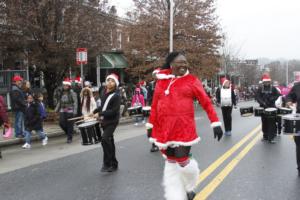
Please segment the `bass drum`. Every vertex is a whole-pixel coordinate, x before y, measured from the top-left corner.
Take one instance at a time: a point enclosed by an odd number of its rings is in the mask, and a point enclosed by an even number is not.
[[[242,117],[248,117],[253,115],[253,107],[252,106],[250,107],[241,107],[240,109],[240,113]]]
[[[299,135],[300,131],[300,114],[290,114],[282,116],[282,122],[283,130],[283,134],[288,135]]]

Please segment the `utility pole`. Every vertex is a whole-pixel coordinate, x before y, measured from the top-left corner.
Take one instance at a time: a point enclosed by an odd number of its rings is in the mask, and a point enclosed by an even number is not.
[[[289,82],[289,61],[287,61],[286,66],[286,86],[288,86]]]
[[[173,52],[173,16],[174,8],[174,4],[173,0],[167,0],[168,5],[170,13],[170,26],[169,41],[169,52]]]

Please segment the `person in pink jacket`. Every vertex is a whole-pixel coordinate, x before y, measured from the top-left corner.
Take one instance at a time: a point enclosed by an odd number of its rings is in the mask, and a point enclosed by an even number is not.
[[[131,106],[134,107],[140,106],[144,107],[145,105],[144,97],[141,93],[141,89],[140,88],[136,88],[134,94],[132,98],[132,101]],[[141,120],[142,118],[144,124],[145,122],[145,120],[143,116],[136,116],[135,121],[135,126],[137,126],[140,118]]]

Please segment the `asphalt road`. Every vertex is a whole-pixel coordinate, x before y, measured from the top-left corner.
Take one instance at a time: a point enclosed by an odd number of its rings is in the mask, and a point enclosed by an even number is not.
[[[42,200],[46,199],[57,200],[124,200],[163,200],[163,190],[161,186],[162,175],[164,162],[159,153],[149,153],[150,145],[147,140],[143,126],[136,127],[130,124],[119,127],[116,132],[117,157],[119,161],[119,170],[114,173],[101,173],[100,168],[102,164],[102,150],[100,145],[81,146],[78,135],[72,145],[65,144],[65,138],[58,138],[49,141],[49,145],[43,148],[40,143],[34,143],[31,150],[22,150],[18,145],[3,150],[4,159],[0,161],[0,200]],[[202,139],[200,143],[194,146],[192,150],[194,156],[198,162],[201,170],[197,191],[198,195],[195,199],[236,200],[284,200],[288,199],[293,200],[300,199],[300,179],[297,175],[295,156],[295,146],[291,137],[283,135],[277,138],[277,144],[261,143],[260,119],[253,117],[241,118],[238,110],[233,110],[233,135],[225,137],[219,142],[215,140],[205,113],[198,111],[196,115],[198,133]],[[220,116],[220,109],[216,108]],[[247,105],[254,104],[250,101]],[[241,106],[246,104],[241,102]]]

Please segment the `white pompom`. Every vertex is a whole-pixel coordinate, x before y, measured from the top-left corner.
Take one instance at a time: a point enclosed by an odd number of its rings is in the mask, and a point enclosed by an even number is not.
[[[165,95],[169,95],[170,91],[169,93],[169,90],[165,90]]]

